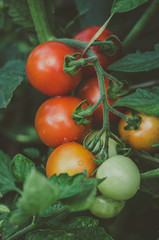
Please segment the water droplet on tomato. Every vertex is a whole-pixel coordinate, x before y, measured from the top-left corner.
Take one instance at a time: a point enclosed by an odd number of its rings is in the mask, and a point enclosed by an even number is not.
[[[83,161],[79,160],[81,161],[78,161],[78,165],[81,166],[83,165]]]

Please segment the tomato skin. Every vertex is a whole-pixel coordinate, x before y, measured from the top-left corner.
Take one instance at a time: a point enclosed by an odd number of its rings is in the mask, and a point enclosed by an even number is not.
[[[46,145],[54,148],[58,146],[63,143],[73,141],[81,142],[91,129],[91,122],[90,124],[82,125],[77,125],[72,118],[72,114],[79,103],[81,103],[81,99],[71,96],[66,96],[62,97],[56,97],[49,99],[42,104],[39,108],[36,114],[35,119],[35,128],[39,137]],[[82,106],[84,109],[87,105],[85,102]]]
[[[139,150],[144,150],[149,152],[153,152],[159,150],[159,146],[157,147],[152,147],[153,144],[159,142],[159,117],[152,116],[143,114],[141,113],[137,113],[142,119],[139,127],[136,131],[135,129],[131,130],[125,130],[124,128],[127,124],[122,118],[120,121],[118,127],[120,138],[124,138],[123,140],[127,143],[131,145],[134,149]],[[131,116],[131,111],[127,111],[126,115]]]
[[[77,91],[77,96],[83,100],[87,99],[87,103],[90,105],[91,103],[95,104],[98,100],[100,97],[100,92],[99,88],[98,81],[97,77],[94,77],[87,80],[80,86],[78,92]],[[103,107],[102,102],[93,113],[92,118],[93,116],[93,124],[98,127],[101,127],[103,124]],[[113,113],[111,112],[109,112],[109,119],[111,123],[115,122],[119,120],[119,117]],[[105,77],[104,80],[105,89],[106,93],[107,93],[109,85],[109,79]],[[110,100],[108,96],[107,97],[107,101],[109,105],[112,105],[115,101],[119,99],[119,97],[115,100]],[[117,107],[116,109],[122,112],[123,112],[125,108],[123,107]]]
[[[29,80],[33,87],[39,91],[49,96],[54,96],[65,95],[69,93],[76,88],[80,81],[82,77],[82,73],[81,69],[77,75],[72,75],[63,71],[64,59],[66,54],[74,55],[75,51],[72,48],[63,43],[55,41],[49,41],[41,44],[36,47],[30,54],[27,60],[26,67],[26,73]]]
[[[63,173],[68,173],[70,176],[75,174],[80,173],[86,169],[88,174],[88,177],[90,177],[97,167],[96,163],[90,158],[93,158],[94,160],[95,156],[94,155],[81,145],[78,143],[74,142],[70,142],[61,145],[56,148],[51,154],[48,159],[46,166],[46,173],[47,177],[49,177],[54,174],[60,175],[58,174]]]
[[[126,200],[134,196],[138,190],[140,186],[140,173],[136,165],[130,158],[120,155],[115,155],[102,163],[98,169],[96,174],[96,178],[102,179],[103,178],[107,178],[98,185],[98,189],[101,193],[103,195],[108,198],[111,198],[115,200]]]
[[[114,139],[110,138],[109,137],[108,148],[108,154],[109,158],[115,155],[117,155],[117,143]],[[89,134],[86,140],[86,145],[89,144],[89,143],[95,136],[96,135],[101,131],[98,130],[93,131],[91,134]],[[105,131],[101,137],[101,139],[104,143],[106,137],[106,133]],[[100,153],[102,152],[100,152],[95,155],[97,159],[100,159]],[[113,134],[117,139],[119,138]]]
[[[95,199],[89,210],[94,215],[99,218],[106,219],[111,218],[116,216],[121,212],[124,207],[126,202],[124,201],[119,201],[104,197],[103,195],[100,195],[95,198]]]
[[[117,51],[116,55],[111,57],[107,55],[101,51],[99,46],[92,46],[91,48],[97,56],[101,66],[104,70],[111,64],[117,60],[121,57],[121,51]],[[78,33],[73,37],[73,39],[85,42],[89,42],[95,34],[100,28],[100,26],[91,26],[84,29]],[[87,66],[83,68],[84,72],[84,76],[88,78],[96,75],[95,71],[94,66]],[[105,40],[110,36],[115,34],[108,29],[105,29],[99,36],[96,40],[98,40],[103,41]],[[87,53],[83,56],[87,57]]]

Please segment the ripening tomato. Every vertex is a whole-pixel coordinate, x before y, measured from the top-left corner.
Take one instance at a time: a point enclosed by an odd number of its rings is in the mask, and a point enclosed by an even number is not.
[[[124,207],[126,202],[124,201],[120,201],[114,200],[110,198],[107,198],[102,195],[100,195],[96,197],[91,206],[90,209],[89,209],[92,214],[99,218],[105,219],[114,217],[118,215],[122,210]]]
[[[149,152],[153,152],[159,150],[159,146],[155,147],[152,147],[153,144],[158,143],[159,143],[159,117],[152,116],[143,114],[142,113],[138,113],[138,115],[142,118],[141,123],[138,129],[126,130],[124,128],[127,124],[122,118],[120,121],[118,127],[120,138],[124,138],[123,140],[127,143],[131,145],[132,147],[133,148],[137,150],[144,150]],[[126,115],[131,116],[131,111],[127,111]]]
[[[97,77],[93,77],[95,78],[91,78],[84,82],[83,83],[79,88],[78,93],[77,92],[78,97],[84,100],[86,99],[88,104],[90,105],[91,103],[95,104],[98,100],[100,98],[100,94]],[[93,113],[92,118],[93,116],[93,122],[95,126],[101,127],[103,123],[103,107],[102,102]],[[114,122],[116,122],[119,118],[118,116],[111,112],[109,112],[109,119],[111,123]],[[104,80],[105,89],[106,93],[107,93],[109,85],[109,79],[105,77]],[[119,99],[119,97],[115,100],[110,100],[108,96],[107,98],[108,104],[111,105],[117,100]],[[123,112],[124,108],[125,107],[116,107],[116,109]]]
[[[114,56],[109,56],[105,54],[105,53],[101,51],[99,46],[92,46],[91,48],[97,56],[101,66],[104,70],[111,64],[117,60],[121,57],[121,52],[119,49],[117,52]],[[77,34],[75,35],[73,39],[85,42],[89,42],[96,33],[100,28],[100,26],[91,26],[84,29]],[[108,29],[105,29],[99,36],[96,40],[104,41],[109,37],[112,35],[114,35],[115,34]],[[96,75],[95,72],[95,70],[93,66],[87,66],[82,70],[84,70],[84,74],[88,79],[88,77],[92,77]],[[116,43],[119,41],[115,40],[114,43]],[[88,57],[86,53],[84,56],[87,57]]]
[[[63,43],[55,41],[49,41],[41,44],[36,47],[30,54],[27,61],[26,66],[26,73],[29,80],[33,87],[45,94],[50,96],[54,96],[65,95],[69,93],[76,88],[80,81],[82,77],[82,71],[80,70],[78,74],[72,75],[69,73],[65,73],[63,70],[64,63],[64,59],[67,54],[73,55],[76,52],[72,48]]]
[[[54,148],[63,143],[74,141],[81,142],[91,129],[91,124],[79,125],[76,124],[72,118],[72,114],[79,103],[81,103],[81,99],[71,96],[65,96],[63,97],[56,97],[49,99],[42,104],[39,108],[36,114],[35,121],[35,127],[38,135],[43,142],[47,145]],[[84,109],[87,105],[85,102],[82,106]]]
[[[48,159],[46,166],[46,173],[47,177],[49,177],[54,174],[68,173],[68,175],[73,175],[79,173],[80,173],[86,169],[87,171],[88,177],[90,177],[97,167],[96,163],[91,159],[95,159],[94,155],[81,145],[78,143],[74,142],[70,142],[61,145],[56,148],[51,154]]]
[[[96,178],[102,179],[105,178],[105,180],[101,182],[98,186],[98,190],[102,193],[101,194],[108,198],[111,198],[115,200],[126,200],[134,196],[139,189],[140,187],[140,173],[135,163],[129,158],[122,155],[115,155],[102,163],[99,167],[96,174]]]

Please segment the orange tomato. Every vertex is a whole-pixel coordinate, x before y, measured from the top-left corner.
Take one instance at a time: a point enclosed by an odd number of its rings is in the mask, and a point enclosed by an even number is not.
[[[95,159],[95,156],[84,147],[81,145],[75,142],[70,142],[61,145],[54,150],[49,157],[46,166],[46,173],[47,177],[49,177],[54,174],[68,173],[69,175],[73,175],[81,172],[85,170],[86,168],[87,172],[89,178],[90,177],[97,167],[96,163],[91,159]]]
[[[135,129],[131,130],[125,130],[124,128],[127,124],[122,118],[120,121],[118,127],[120,138],[124,138],[124,141],[132,146],[132,148],[136,149],[137,150],[144,150],[149,152],[153,152],[157,150],[159,150],[159,147],[152,147],[152,145],[158,142],[159,142],[159,117],[152,116],[143,114],[142,113],[138,113],[138,115],[142,118],[141,123],[138,129],[136,131]],[[131,116],[131,112],[129,110],[126,114],[126,115]]]

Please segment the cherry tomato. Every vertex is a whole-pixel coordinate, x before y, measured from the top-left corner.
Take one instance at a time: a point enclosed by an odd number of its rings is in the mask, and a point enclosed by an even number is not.
[[[134,196],[138,190],[140,186],[140,173],[135,163],[129,158],[122,155],[115,155],[102,163],[98,169],[97,172],[96,177],[100,179],[105,178],[107,178],[105,180],[101,182],[98,186],[98,188],[102,195],[106,197],[111,198],[115,200],[126,200]]]
[[[127,143],[131,145],[134,149],[139,150],[144,150],[150,152],[151,152],[159,150],[159,146],[157,147],[152,147],[152,145],[158,142],[159,142],[159,117],[152,116],[143,114],[142,113],[138,113],[138,115],[142,118],[141,123],[138,129],[129,130],[125,130],[124,127],[128,124],[122,119],[120,120],[118,128],[119,134],[121,138],[125,138],[123,140]],[[126,115],[131,116],[131,111],[127,111]]]
[[[114,139],[110,138],[109,137],[108,148],[108,154],[109,158],[115,155],[117,155],[117,143]],[[95,130],[97,131],[94,131],[90,134],[89,135],[86,140],[86,145],[89,144],[89,143],[95,136],[96,135],[99,133],[99,130]],[[102,142],[103,140],[103,144],[105,142],[106,134],[106,133],[105,131],[101,137]],[[100,159],[100,152],[95,155],[97,159]],[[118,139],[118,137],[113,134],[116,139]]]
[[[106,218],[111,218],[116,216],[121,212],[125,205],[125,201],[119,201],[104,197],[103,195],[99,195],[101,196],[97,196],[93,202],[93,203],[89,209],[92,214],[99,218],[108,219]]]
[[[95,159],[95,156],[80,144],[75,142],[70,142],[61,145],[56,148],[51,154],[48,159],[46,166],[46,173],[47,177],[49,177],[54,174],[60,175],[58,174],[63,173],[68,173],[69,175],[73,175],[81,172],[85,170],[86,168],[88,175],[88,177],[90,177],[97,167],[96,163],[91,158]]]
[[[79,103],[81,103],[81,99],[71,96],[65,96],[63,97],[58,97],[52,98],[44,102],[39,108],[36,114],[35,121],[35,126],[37,133],[42,141],[47,145],[54,148],[63,143],[73,141],[81,142],[88,133],[90,131],[91,125],[92,124],[81,125],[77,125],[72,118],[72,114]],[[84,108],[88,105],[84,103],[82,106]]]
[[[81,69],[77,75],[72,75],[63,71],[64,59],[66,54],[74,55],[75,51],[72,48],[63,43],[55,41],[49,41],[41,44],[36,47],[30,54],[27,61],[26,68],[27,77],[34,88],[47,95],[52,96],[65,95],[69,93],[76,88],[80,81],[82,77],[82,73]]]
[[[107,55],[101,51],[99,46],[92,46],[91,48],[97,56],[101,66],[104,70],[111,64],[117,60],[121,57],[121,51],[117,51],[117,53],[113,56],[112,57]],[[95,34],[100,28],[100,26],[91,26],[84,29],[77,34],[75,35],[73,39],[85,42],[89,42]],[[99,36],[96,40],[104,41],[109,37],[112,35],[115,35],[109,29],[105,29]],[[96,75],[95,70],[93,66],[86,66],[84,69],[84,74],[88,79],[88,77],[92,77]],[[84,56],[87,57],[88,57],[86,53]],[[114,41],[117,42],[117,41],[118,40]]]
[[[87,103],[90,105],[91,103],[95,104],[98,100],[100,98],[100,94],[97,77],[93,77],[95,78],[91,78],[86,81],[80,86],[77,94],[79,98],[83,99],[81,100],[87,99]],[[103,109],[102,102],[93,113],[92,118],[93,116],[93,124],[97,126],[97,127],[101,127],[103,124]],[[119,117],[111,112],[109,112],[109,119],[111,123],[114,122],[116,122],[119,118]],[[109,79],[105,77],[104,80],[105,89],[106,93],[107,93],[109,85]],[[115,100],[110,100],[108,96],[107,98],[108,104],[111,105],[117,100],[119,99],[119,97]],[[120,111],[124,111],[124,107],[117,107],[116,109]]]

